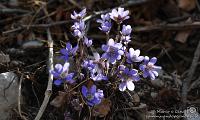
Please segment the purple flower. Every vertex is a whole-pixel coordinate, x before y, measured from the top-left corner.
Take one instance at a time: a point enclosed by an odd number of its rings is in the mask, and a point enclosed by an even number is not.
[[[107,21],[102,23],[101,22],[101,27],[99,27],[100,30],[106,33],[108,33],[110,31],[112,24],[111,26],[111,22]]]
[[[122,23],[124,20],[129,19],[128,13],[129,15],[129,10],[124,11],[124,8],[119,7],[116,11],[116,9],[113,9],[111,13],[109,13],[111,19],[112,19],[118,23]]]
[[[76,37],[83,38],[83,37],[85,34],[85,27],[86,29],[85,22],[83,21],[78,21],[80,22],[75,22],[73,26],[72,27],[73,31],[73,35]]]
[[[84,44],[88,47],[90,47],[92,44],[93,43],[91,39],[90,40],[86,37],[84,37]]]
[[[149,76],[151,79],[151,80],[155,80],[155,77],[159,76],[158,75],[158,71],[162,69],[160,66],[153,65],[157,62],[157,58],[155,57],[154,57],[149,60],[149,57],[147,56],[144,57],[144,62],[142,64],[141,63],[139,67],[141,71],[142,69],[143,73],[143,77],[146,78]]]
[[[121,39],[121,40],[124,44],[128,44],[131,40],[130,41],[131,37],[129,36],[123,36],[122,34]]]
[[[101,23],[101,27],[99,27],[100,30],[107,33],[110,31],[112,25],[111,24],[110,19],[110,15],[108,13],[104,15],[101,15],[101,19],[98,19],[97,22],[100,23]]]
[[[51,75],[52,73],[55,79],[56,77],[56,80],[54,82],[55,85],[60,85],[64,82],[62,81],[65,80],[70,83],[72,83],[75,81],[73,79],[74,73],[69,73],[68,75],[69,68],[69,64],[67,61],[63,66],[60,64],[56,64],[54,69],[55,70],[51,71]]]
[[[86,68],[90,71],[94,69],[95,67],[95,63],[94,65],[93,60],[84,60],[82,66],[82,67]]]
[[[96,60],[85,60],[83,64],[83,67],[88,69],[90,72],[90,78],[95,81],[107,80],[107,76],[104,75],[102,69],[102,67],[101,67],[103,63],[101,63],[99,54],[98,53],[94,53],[95,59]]]
[[[101,19],[98,19],[97,22],[99,23],[103,23],[107,21],[110,21],[110,16],[107,12],[107,14],[103,14],[101,15]]]
[[[76,11],[72,12],[75,14],[71,14],[71,18],[75,20],[78,20],[83,19],[83,18],[86,14],[86,9],[83,9],[80,13],[76,13]]]
[[[101,103],[102,98],[104,97],[103,90],[97,89],[99,90],[96,90],[96,86],[94,85],[93,84],[89,90],[86,86],[82,86],[82,90],[81,91],[83,95],[83,96],[86,100],[86,101],[89,106],[93,106],[98,104]]]
[[[121,33],[123,36],[129,36],[131,34],[132,30],[131,26],[129,25],[125,26],[127,25],[123,25],[123,27]]]
[[[125,54],[124,53],[124,51],[120,49],[123,47],[121,43],[115,43],[113,39],[109,39],[108,43],[106,44],[108,45],[102,45],[102,50],[106,52],[102,55],[102,58],[106,59],[111,63],[113,64],[117,61],[115,60],[119,60],[121,59],[121,55]]]
[[[130,48],[129,51],[130,52],[126,54],[127,58],[127,62],[130,63],[136,62],[140,62],[145,58],[143,56],[139,56],[140,54],[140,50],[136,49],[138,50],[134,50],[133,48]]]
[[[130,69],[122,66],[120,68],[120,71],[122,71],[120,75],[119,76],[119,77],[121,80],[122,81],[119,86],[119,90],[121,91],[125,91],[127,87],[130,91],[133,91],[135,89],[135,85],[134,85],[133,81],[138,81],[140,79],[138,73],[139,72],[135,69],[128,70]]]
[[[68,42],[67,44],[66,42],[66,48],[65,49],[61,49],[60,52],[62,55],[60,58],[66,61],[69,59],[69,56],[74,56],[75,55],[77,50],[78,50],[78,45],[73,48],[72,49],[72,45]]]

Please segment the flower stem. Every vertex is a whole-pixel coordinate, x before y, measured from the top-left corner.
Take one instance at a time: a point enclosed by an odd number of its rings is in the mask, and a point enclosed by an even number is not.
[[[121,24],[119,22],[118,24],[117,31],[118,33],[116,37],[116,42],[119,42],[120,38],[120,28]]]
[[[89,79],[87,79],[83,81],[74,87],[70,90],[68,91],[71,92],[72,91],[87,81]]]
[[[107,32],[106,35],[106,42],[108,42],[109,38],[109,32]]]

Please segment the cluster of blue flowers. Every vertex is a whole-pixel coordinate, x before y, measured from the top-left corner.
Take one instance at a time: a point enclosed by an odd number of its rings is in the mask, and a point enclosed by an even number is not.
[[[119,29],[118,34],[115,38],[107,38],[107,44],[103,44],[101,47],[103,54],[101,55],[97,52],[93,52],[92,58],[88,53],[88,49],[92,47],[92,40],[86,36],[86,25],[84,19],[86,15],[86,8],[79,13],[75,12],[70,16],[74,20],[74,24],[72,26],[73,34],[77,39],[77,45],[73,47],[69,42],[66,44],[66,48],[60,50],[61,56],[60,58],[65,61],[64,65],[56,64],[54,70],[50,72],[52,73],[55,79],[54,84],[56,85],[67,84],[80,85],[80,80],[93,81],[91,86],[83,82],[81,90],[82,95],[84,100],[89,106],[93,106],[99,104],[104,97],[103,90],[97,89],[96,83],[100,81],[104,81],[108,83],[112,83],[113,81],[118,84],[119,91],[124,91],[127,89],[133,91],[135,88],[134,82],[139,81],[142,77],[145,78],[149,77],[152,81],[158,76],[158,72],[162,67],[154,65],[158,58],[154,57],[150,59],[148,56],[140,56],[140,50],[138,49],[128,48],[128,44],[131,40],[131,35],[132,29],[130,25],[122,25],[123,21],[129,19],[129,11],[122,8],[117,8],[119,9],[114,9],[109,13],[102,15],[100,20],[99,18],[96,22],[101,24],[99,28],[102,32],[106,33],[109,36],[112,26],[112,20],[117,23]],[[72,58],[77,64],[78,72],[69,72],[70,65],[69,58]],[[115,78],[115,80],[111,80],[111,78]],[[137,71],[136,67],[140,68]],[[83,77],[77,77],[81,75]],[[82,71],[87,71],[85,73]],[[119,28],[122,27],[122,29]]]

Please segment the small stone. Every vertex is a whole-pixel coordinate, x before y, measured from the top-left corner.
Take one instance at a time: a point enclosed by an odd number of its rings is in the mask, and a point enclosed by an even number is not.
[[[164,82],[160,79],[154,79],[156,80],[151,80],[151,83],[154,85],[158,87],[163,87],[164,86]]]
[[[1,73],[0,76],[0,104],[1,108],[0,115],[0,120],[4,120],[8,119],[9,115],[9,110],[14,107],[17,103],[18,87],[18,78],[16,74],[12,72],[7,72],[5,73]]]
[[[22,48],[25,49],[39,48],[43,46],[43,43],[41,41],[33,40],[32,41],[28,41],[24,43],[23,42]]]
[[[6,63],[10,62],[10,58],[9,55],[1,54],[0,52],[0,63]]]
[[[151,96],[152,98],[156,98],[158,94],[159,93],[153,92],[151,92]]]

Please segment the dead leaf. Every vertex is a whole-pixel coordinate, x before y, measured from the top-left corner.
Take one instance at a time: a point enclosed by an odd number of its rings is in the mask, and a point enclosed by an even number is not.
[[[59,91],[59,95],[54,98],[54,99],[49,103],[55,107],[59,108],[60,107],[66,103],[68,99],[67,100],[68,94],[65,92]]]
[[[94,116],[104,117],[109,113],[111,105],[111,101],[108,99],[103,99],[101,103],[95,106],[94,105],[93,111],[92,111]]]
[[[139,104],[140,100],[140,98],[138,94],[136,93],[135,92],[132,96],[133,100],[133,103],[138,104]]]
[[[194,9],[196,6],[196,0],[178,0],[178,7],[186,11],[190,11]]]
[[[175,40],[179,42],[184,43],[186,42],[191,32],[191,30],[182,30],[184,31],[179,31],[176,36],[175,39]]]
[[[2,53],[0,53],[0,63],[6,63],[10,62],[10,58],[9,55],[6,55]]]

